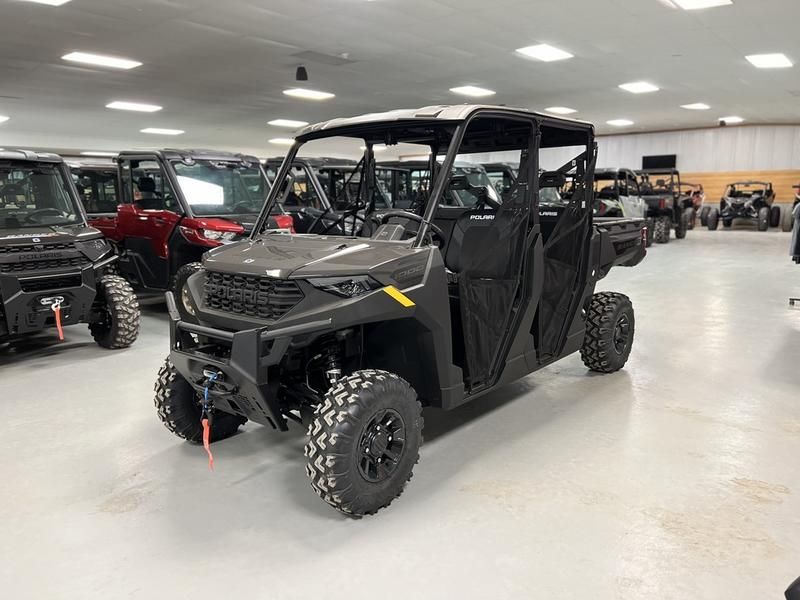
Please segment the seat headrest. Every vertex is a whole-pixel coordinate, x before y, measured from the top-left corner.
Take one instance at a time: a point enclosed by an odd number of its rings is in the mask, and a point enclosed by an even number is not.
[[[138,180],[137,186],[140,192],[147,193],[155,193],[156,187],[155,180],[151,177],[142,176]]]

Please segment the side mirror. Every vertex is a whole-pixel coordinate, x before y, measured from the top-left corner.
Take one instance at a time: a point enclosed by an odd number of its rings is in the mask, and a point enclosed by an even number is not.
[[[557,171],[550,172],[542,172],[539,178],[539,188],[553,188],[562,189],[566,184],[567,178],[565,174]]]

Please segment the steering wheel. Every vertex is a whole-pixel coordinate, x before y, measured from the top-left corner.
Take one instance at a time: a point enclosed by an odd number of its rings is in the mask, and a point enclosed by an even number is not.
[[[372,220],[379,226],[386,224],[389,220],[389,219],[398,217],[408,219],[416,222],[422,225],[424,222],[423,218],[419,215],[415,213],[403,210],[391,210],[375,215],[371,215],[370,218]],[[440,242],[439,247],[443,246],[445,242],[445,237],[443,232],[438,226],[433,223],[429,223],[430,228],[428,235],[434,234]]]
[[[42,209],[35,210],[27,214],[24,219],[24,222],[34,224],[38,224],[40,222],[32,218],[35,216],[44,216],[48,215],[55,216],[64,216],[63,212],[57,209],[53,208],[44,208]]]

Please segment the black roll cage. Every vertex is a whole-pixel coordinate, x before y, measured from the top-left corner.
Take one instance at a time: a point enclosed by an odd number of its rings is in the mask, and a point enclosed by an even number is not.
[[[435,135],[430,142],[429,171],[433,183],[416,237],[412,244],[413,249],[423,246],[433,220],[439,207],[439,202],[449,181],[440,176],[441,172],[450,173],[469,126],[476,119],[485,117],[526,122],[531,125],[534,141],[532,150],[535,156],[542,147],[559,147],[563,144],[542,146],[542,129],[548,125],[559,129],[585,133],[587,137],[578,144],[592,148],[594,130],[591,124],[548,117],[537,113],[510,109],[506,110],[490,107],[479,107],[462,119],[417,118],[361,124],[346,125],[329,129],[313,130],[297,137],[282,162],[255,226],[251,234],[251,240],[262,234],[271,210],[277,199],[280,187],[278,183],[286,178],[290,169],[297,159],[297,154],[301,146],[310,141],[338,136],[359,137],[365,140],[365,148],[362,160],[369,174],[362,178],[361,196],[365,207],[371,206],[375,161],[373,146],[378,138],[375,134],[383,133],[384,144],[391,142],[390,134],[387,129],[404,126],[444,128],[449,125],[454,128],[441,166],[436,159],[439,152],[439,136]],[[530,177],[528,183],[533,186],[534,205],[530,208],[534,218],[538,220],[539,183],[537,177]],[[531,160],[529,164],[538,164],[538,160]],[[587,210],[591,212],[591,203],[587,203]],[[503,149],[494,147],[495,152]]]

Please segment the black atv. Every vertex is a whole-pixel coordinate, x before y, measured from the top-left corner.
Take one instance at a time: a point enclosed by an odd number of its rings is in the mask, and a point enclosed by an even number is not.
[[[670,231],[674,228],[676,240],[685,238],[689,229],[695,218],[693,202],[691,196],[682,193],[680,175],[679,171],[675,169],[645,169],[637,172],[641,196],[647,205],[647,217],[653,224],[653,236],[656,243],[668,243],[670,239]]]
[[[774,203],[775,195],[772,184],[767,182],[751,181],[729,183],[726,189],[725,195],[720,201],[719,210],[715,207],[710,210],[707,216],[707,226],[709,230],[716,230],[721,219],[724,228],[731,228],[735,219],[744,219],[756,222],[758,231],[766,231],[771,227],[780,226],[781,216],[780,206]]]
[[[104,348],[124,348],[133,343],[138,336],[140,315],[137,299],[129,284],[115,273],[117,255],[98,230],[88,226],[67,166],[58,155],[6,150],[0,152],[0,342],[12,341],[16,337],[54,327],[63,339],[62,326],[87,323],[96,342]]]
[[[460,105],[431,107],[331,121],[302,130],[280,169],[251,239],[209,251],[203,259],[203,269],[187,281],[199,324],[181,320],[170,293],[171,353],[157,377],[155,404],[167,429],[192,442],[211,442],[231,436],[247,419],[285,431],[292,420],[308,428],[307,472],[314,490],[333,507],[353,517],[374,513],[398,496],[411,476],[422,440],[422,406],[452,409],[577,351],[590,370],[607,373],[623,368],[632,349],[635,322],[631,300],[618,292],[593,293],[597,282],[615,265],[634,266],[646,256],[644,221],[633,219],[595,219],[592,212],[593,174],[597,152],[592,125],[511,108]],[[358,236],[274,233],[266,229],[267,217],[291,173],[297,151],[309,141],[345,136],[366,147],[358,166],[360,189],[355,201],[337,217],[343,221],[359,211],[365,218]],[[410,210],[375,211],[373,144],[416,144],[430,152],[431,185],[420,189],[425,198]],[[502,200],[489,182],[483,187],[455,171],[456,155],[504,151],[520,155],[519,177]],[[561,168],[539,174],[540,159],[577,146],[581,152]],[[569,201],[558,196],[568,176],[579,180]],[[459,191],[461,206],[442,200]]]

